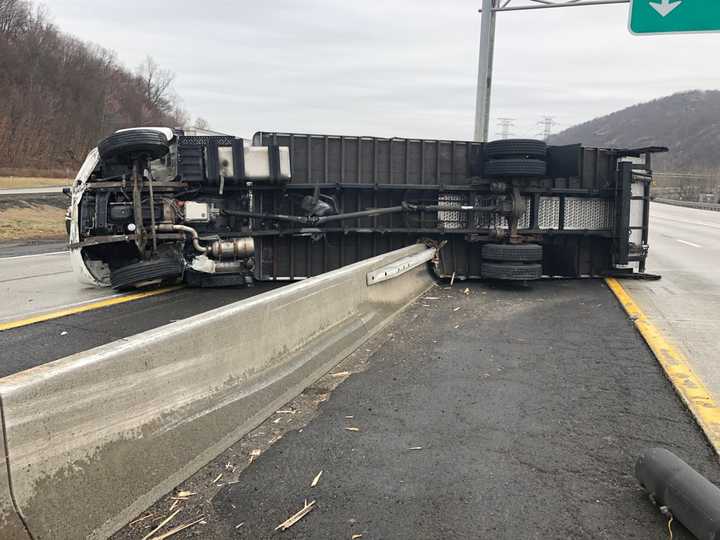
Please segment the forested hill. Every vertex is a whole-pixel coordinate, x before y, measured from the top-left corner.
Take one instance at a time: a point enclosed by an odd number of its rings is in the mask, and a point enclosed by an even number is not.
[[[130,71],[119,63],[113,52],[81,41],[57,28],[42,11],[26,0],[0,0],[0,168],[55,170],[75,169],[86,153],[99,139],[119,128],[144,125],[179,125],[185,118],[172,89],[172,74],[162,69],[149,57],[136,71]]]
[[[679,93],[636,105],[572,127],[550,138],[550,143],[557,144],[580,142],[588,145],[618,147],[660,145],[670,147],[670,153],[656,157],[656,169],[675,172],[707,172],[720,170],[720,91],[708,91],[691,91]]]

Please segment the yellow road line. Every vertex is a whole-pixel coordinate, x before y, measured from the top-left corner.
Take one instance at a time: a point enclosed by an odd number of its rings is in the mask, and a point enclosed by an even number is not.
[[[720,407],[711,396],[704,383],[693,371],[686,356],[665,339],[660,332],[647,317],[629,294],[615,278],[607,278],[606,283],[615,295],[656,357],[676,391],[688,408],[705,434],[716,453],[720,455]]]
[[[8,330],[64,317],[107,307],[158,295],[170,292],[182,288],[179,286],[175,286],[157,289],[118,296],[67,308],[62,309],[55,311],[41,314],[23,319],[0,323],[0,331]]]

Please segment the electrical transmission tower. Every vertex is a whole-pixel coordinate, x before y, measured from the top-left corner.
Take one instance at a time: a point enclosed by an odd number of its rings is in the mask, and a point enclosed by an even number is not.
[[[498,129],[500,132],[500,137],[503,139],[508,139],[512,134],[510,130],[514,125],[514,118],[498,118]]]
[[[558,124],[555,121],[553,116],[543,116],[541,120],[537,123],[543,130],[537,135],[542,137],[543,140],[547,140],[551,136],[552,132],[552,128]]]

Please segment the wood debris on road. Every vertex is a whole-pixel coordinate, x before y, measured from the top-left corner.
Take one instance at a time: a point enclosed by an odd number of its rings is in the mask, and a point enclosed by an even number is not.
[[[173,500],[186,500],[190,497],[197,494],[197,493],[189,491],[181,491],[176,493],[173,497],[170,498]]]
[[[143,537],[142,540],[147,540],[158,531],[173,519],[173,518],[182,510],[178,509],[169,516],[164,519],[161,523],[150,532]]]
[[[200,516],[200,517],[194,520],[177,526],[160,535],[151,538],[150,540],[163,540],[172,536],[179,532],[195,525],[203,521],[205,518],[204,516]]]
[[[275,528],[275,531],[280,530],[284,531],[291,527],[300,520],[312,510],[315,506],[316,501],[314,499],[309,505],[305,499],[304,507],[286,520]]]
[[[316,487],[323,473],[322,469],[314,478],[311,483],[310,487]]]
[[[215,484],[216,483],[222,478],[223,474],[224,473],[220,473],[211,483],[211,484]]]
[[[132,524],[138,523],[152,517],[156,515],[156,513],[151,513],[136,519],[133,521],[128,524],[130,525],[134,525]]]

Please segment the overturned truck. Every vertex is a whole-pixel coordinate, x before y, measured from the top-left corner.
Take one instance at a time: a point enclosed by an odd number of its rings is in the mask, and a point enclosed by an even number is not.
[[[549,146],[543,141],[520,139],[478,142],[258,132],[251,141],[220,134],[167,128],[138,128],[115,132],[89,153],[71,189],[72,202],[68,212],[69,240],[73,267],[85,282],[122,289],[182,279],[195,286],[224,286],[250,284],[257,280],[293,280],[315,275],[416,242],[424,242],[441,247],[433,268],[439,277],[472,278],[526,281],[549,277],[589,277],[615,275],[646,276],[652,153],[667,150],[661,147],[618,149],[592,148],[579,145]]]

